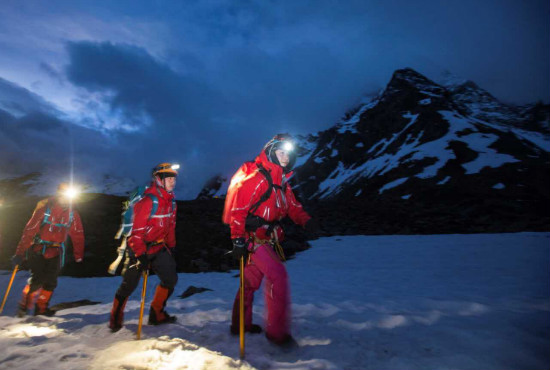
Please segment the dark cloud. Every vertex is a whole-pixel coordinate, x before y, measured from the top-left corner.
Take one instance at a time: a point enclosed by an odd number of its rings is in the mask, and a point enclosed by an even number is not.
[[[182,162],[184,170],[182,176],[184,196],[191,197],[197,194],[202,184],[214,173],[226,170],[231,173],[242,159],[249,159],[256,155],[266,141],[277,132],[292,132],[309,127],[315,119],[327,119],[324,113],[339,104],[345,107],[347,94],[338,99],[330,88],[312,97],[310,93],[324,76],[329,76],[334,61],[322,48],[303,47],[282,64],[262,53],[252,56],[238,53],[228,57],[224,64],[235,70],[223,79],[226,88],[215,89],[204,75],[187,75],[176,72],[154,58],[143,49],[132,46],[107,43],[80,42],[68,44],[70,63],[67,68],[68,79],[74,84],[93,92],[105,93],[105,99],[113,111],[122,112],[122,122],[138,129],[132,134],[118,130],[109,133],[124,145],[130,142],[133,147],[144,148],[135,152],[129,167],[138,169],[140,164],[172,160]],[[304,61],[290,75],[284,71],[291,64],[295,64],[313,54],[319,55],[319,61],[314,67]],[[323,80],[329,85],[338,85],[330,76]],[[321,112],[313,117],[302,111]],[[295,81],[296,73],[302,76]]]
[[[224,98],[194,77],[177,74],[167,66],[157,61],[143,49],[128,45],[115,45],[108,42],[102,43],[83,42],[77,43],[68,43],[70,63],[67,69],[67,76],[72,83],[92,91],[114,92],[109,100],[113,110],[123,110],[130,120],[135,119],[135,112],[144,111],[163,126],[190,128],[200,119],[203,124],[210,124],[208,118],[213,115],[213,109],[222,109]]]

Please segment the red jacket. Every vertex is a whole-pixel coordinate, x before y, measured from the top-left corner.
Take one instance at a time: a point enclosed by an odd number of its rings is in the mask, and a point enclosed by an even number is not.
[[[282,190],[274,188],[270,195],[270,198],[261,204],[253,214],[261,217],[265,220],[269,222],[279,221],[288,215],[296,224],[303,226],[311,218],[296,199],[292,190],[287,181],[292,173],[284,174],[281,166],[270,162],[263,151],[254,161],[261,164],[270,174],[274,185],[282,186]],[[247,237],[250,235],[245,230],[245,221],[250,209],[268,189],[269,185],[264,175],[257,171],[253,176],[247,177],[236,191],[236,198],[231,211],[230,225],[231,231],[231,238]],[[266,234],[267,227],[265,226],[256,230],[256,236],[260,239],[269,239],[272,237]],[[276,227],[277,236],[279,240],[283,240],[284,234],[281,227]]]
[[[165,245],[169,248],[174,248],[176,244],[175,233],[176,215],[177,207],[172,205],[172,200],[175,198],[173,192],[169,193],[163,188],[153,183],[151,187],[146,190],[143,194],[153,194],[158,200],[158,207],[155,214],[150,217],[153,203],[150,197],[144,196],[134,207],[134,220],[131,234],[128,239],[128,243],[137,257],[145,253],[152,254],[159,252]],[[151,245],[147,249],[147,244],[155,243]]]
[[[58,245],[45,248],[44,257],[49,259],[58,256],[61,252],[60,244],[65,242],[68,236],[70,236],[73,244],[73,253],[76,261],[82,260],[84,255],[84,233],[80,217],[77,211],[72,210],[72,222],[69,224],[71,210],[67,207],[60,205],[56,198],[52,197],[47,199],[41,200],[37,205],[31,218],[24,229],[22,237],[16,249],[16,254],[23,256],[29,247],[33,245],[32,249],[37,252],[43,251],[43,245],[35,244],[35,235],[43,241],[56,243]],[[42,225],[45,218],[45,213],[49,207],[50,210],[49,223]],[[64,223],[68,227],[59,226]]]

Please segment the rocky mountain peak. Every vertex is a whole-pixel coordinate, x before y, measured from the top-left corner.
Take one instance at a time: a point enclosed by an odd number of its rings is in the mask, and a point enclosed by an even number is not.
[[[403,68],[395,71],[383,94],[383,99],[390,98],[393,94],[404,91],[411,90],[418,91],[430,96],[439,96],[443,95],[444,89],[439,85],[411,68]]]

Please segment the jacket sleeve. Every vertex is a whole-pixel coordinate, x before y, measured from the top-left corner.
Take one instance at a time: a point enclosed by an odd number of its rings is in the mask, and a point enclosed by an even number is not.
[[[73,244],[73,248],[74,258],[77,263],[83,260],[84,254],[84,232],[81,220],[79,213],[75,211],[73,214],[73,221],[70,227],[69,231],[69,235],[71,239]]]
[[[288,183],[285,192],[288,203],[288,214],[292,221],[301,226],[304,227],[306,223],[311,217],[303,208],[300,202],[297,201],[293,192],[290,185]]]
[[[24,255],[26,251],[32,244],[35,235],[40,232],[40,227],[44,218],[44,214],[46,210],[47,205],[47,201],[43,200],[38,203],[35,209],[31,218],[26,225],[23,234],[19,243],[16,249],[16,254],[22,256]]]
[[[149,218],[150,213],[152,209],[152,201],[149,197],[145,197],[135,204],[134,209],[134,220],[131,234],[128,240],[128,244],[133,251],[136,257],[146,253],[147,248],[146,247],[145,236],[147,232],[147,225]]]
[[[176,221],[177,209],[177,205],[175,205],[175,207],[172,213],[172,215],[170,219],[171,225],[170,223],[170,227],[166,240],[166,245],[170,248],[174,248],[176,245],[175,231]]]
[[[245,237],[245,224],[247,216],[251,206],[257,202],[268,186],[267,181],[261,174],[257,173],[256,175],[244,180],[243,182],[237,190],[236,199],[232,209],[231,210],[231,220],[230,224],[231,232],[231,238],[233,239],[241,237]]]

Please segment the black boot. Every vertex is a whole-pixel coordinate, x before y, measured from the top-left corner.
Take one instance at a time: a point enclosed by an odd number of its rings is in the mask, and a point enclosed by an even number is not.
[[[28,312],[27,307],[20,304],[19,306],[18,304],[18,308],[16,313],[16,317],[22,318],[26,316]]]
[[[37,304],[35,307],[34,317],[35,316],[42,315],[50,317],[55,315],[56,311],[54,310],[52,310],[48,307],[44,308],[40,308]]]
[[[162,310],[159,315],[157,315],[155,310],[151,307],[149,314],[148,324],[151,325],[158,325],[170,323],[173,323],[177,321],[176,317],[168,314],[165,310]]]

